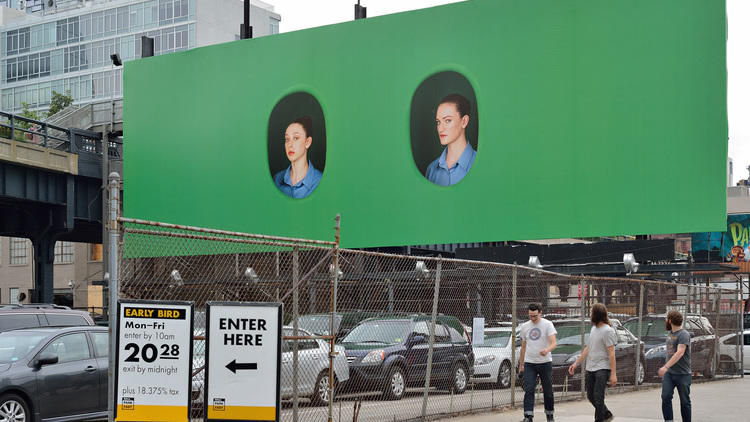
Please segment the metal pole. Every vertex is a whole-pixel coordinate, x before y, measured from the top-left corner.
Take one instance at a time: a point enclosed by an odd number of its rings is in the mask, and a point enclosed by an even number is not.
[[[429,342],[428,356],[422,406],[422,420],[425,420],[426,416],[428,393],[429,390],[434,351],[434,346],[435,328],[439,294],[442,261],[443,259],[438,259],[437,264],[433,297],[433,302],[431,318],[431,324],[429,328],[430,335]]]
[[[516,360],[516,348],[517,346],[516,341],[517,319],[516,313],[517,305],[517,265],[515,261],[512,271],[512,309],[511,307],[512,323],[511,340],[512,344],[511,353],[511,382],[510,386],[511,390],[511,406],[515,406],[516,380],[516,369],[517,365]]]
[[[299,336],[298,331],[299,300],[298,287],[297,285],[299,280],[299,264],[298,247],[296,244],[293,249],[293,282],[295,287],[293,289],[293,335],[295,338],[293,342],[293,422],[298,422],[299,418],[298,409],[299,400],[298,381],[298,363],[299,347],[297,337]]]
[[[117,315],[117,301],[119,293],[118,264],[119,231],[117,219],[119,211],[119,186],[120,176],[115,171],[109,175],[110,198],[111,198],[109,217],[109,271],[110,277],[109,296],[109,345],[108,368],[108,421],[114,421],[115,387],[114,381],[115,377],[116,333],[117,322],[119,315]]]
[[[581,331],[581,347],[583,348],[585,344],[586,302],[586,298],[587,294],[586,290],[587,286],[586,287],[585,277],[583,277],[580,282],[581,302],[581,318],[582,318],[580,327]],[[585,382],[585,371],[586,361],[584,360],[581,364],[581,397],[585,396],[586,389]]]
[[[335,250],[333,258],[333,273],[332,280],[333,282],[331,296],[331,308],[330,329],[329,333],[331,336],[329,354],[329,392],[328,415],[328,422],[332,422],[333,418],[334,386],[334,359],[336,354],[335,349],[335,320],[337,301],[337,289],[339,273],[339,254],[340,232],[340,213],[335,216]]]
[[[637,381],[638,374],[640,370],[640,366],[643,364],[640,359],[641,347],[642,330],[643,312],[644,300],[645,284],[641,280],[640,285],[639,311],[638,318],[637,340],[636,357],[636,367],[635,380]],[[639,384],[636,381],[635,385],[635,389],[638,389]],[[645,375],[645,369],[644,372]]]

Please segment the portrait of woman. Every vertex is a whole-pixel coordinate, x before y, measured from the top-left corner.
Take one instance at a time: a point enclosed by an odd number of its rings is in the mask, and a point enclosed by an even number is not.
[[[411,107],[411,136],[412,156],[419,172],[430,182],[436,185],[448,187],[456,185],[466,178],[473,167],[478,153],[479,117],[476,95],[470,81],[463,75],[454,71],[442,71],[427,77],[418,87],[413,95]]]
[[[274,183],[281,192],[293,198],[303,198],[308,196],[317,188],[322,176],[321,171],[317,170],[308,158],[308,151],[313,144],[313,122],[310,116],[302,116],[289,123],[284,133],[284,149],[290,165],[284,170],[280,171],[273,176]]]
[[[440,156],[430,163],[426,171],[426,178],[433,183],[443,186],[450,186],[462,180],[472,167],[475,158],[476,152],[468,142],[466,135],[466,129],[470,122],[471,104],[463,95],[454,93],[442,98],[436,112],[436,126],[441,146],[445,147]]]

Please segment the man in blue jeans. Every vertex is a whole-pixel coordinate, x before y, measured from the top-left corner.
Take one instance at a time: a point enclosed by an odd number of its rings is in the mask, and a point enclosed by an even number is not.
[[[519,372],[523,379],[525,393],[524,398],[524,418],[521,422],[533,422],[534,395],[537,376],[541,380],[546,418],[548,422],[554,422],[554,393],[552,385],[552,352],[556,347],[556,336],[557,332],[552,322],[542,317],[541,305],[537,303],[531,303],[528,307],[529,320],[520,326],[520,334],[522,341],[519,363]]]
[[[674,422],[672,404],[672,398],[676,387],[680,400],[680,409],[683,422],[691,422],[691,413],[690,390],[691,381],[690,336],[688,332],[682,329],[683,317],[678,311],[672,310],[667,313],[666,322],[666,328],[669,332],[666,342],[666,354],[667,360],[664,366],[658,370],[658,374],[662,379],[662,411],[665,422]]]

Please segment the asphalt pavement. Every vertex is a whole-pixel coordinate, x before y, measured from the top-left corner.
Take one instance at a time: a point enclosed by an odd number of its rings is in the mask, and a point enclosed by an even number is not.
[[[694,383],[691,388],[692,420],[698,422],[750,422],[750,376],[743,379],[732,379],[702,383]],[[615,416],[614,422],[662,422],[660,388],[650,388],[635,392],[607,395],[606,404]],[[578,422],[593,421],[593,408],[588,401],[579,400],[556,403],[555,422]],[[504,411],[498,411],[452,418],[451,421],[470,422],[519,422],[523,417],[521,408]],[[535,406],[535,420],[545,422],[543,407],[540,403]],[[676,421],[682,421],[679,412],[679,399],[675,391],[673,406]]]

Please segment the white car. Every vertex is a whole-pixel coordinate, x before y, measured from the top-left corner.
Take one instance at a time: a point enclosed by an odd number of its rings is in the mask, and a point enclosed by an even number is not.
[[[512,327],[492,327],[484,329],[484,338],[482,344],[477,344],[477,339],[473,338],[474,368],[474,372],[471,381],[475,383],[495,383],[501,388],[506,388],[510,387],[511,381],[511,352],[512,348],[511,333]],[[520,351],[520,342],[517,337],[516,360]]]
[[[328,405],[329,344],[326,340],[314,339],[298,340],[298,397],[308,397],[314,405]],[[205,357],[205,340],[194,340],[194,349],[193,370],[195,374],[192,379],[192,407],[195,415],[197,410],[202,408],[203,398],[204,371],[197,371],[203,366]],[[294,396],[293,387],[293,340],[282,340],[282,347],[280,379],[281,399],[290,399]],[[334,374],[337,385],[349,380],[349,370],[344,347],[335,345],[334,349],[337,353],[334,359]],[[293,335],[293,328],[286,325],[283,329],[283,336],[288,337]],[[312,336],[309,332],[298,328],[298,336],[303,337]]]
[[[743,340],[741,344],[742,350],[740,351],[743,355],[737,356],[737,333],[728,334],[720,338],[720,364],[725,372],[728,370],[733,372],[735,368],[734,364],[744,355],[743,368],[744,372],[750,372],[750,329],[746,329],[743,334]]]

